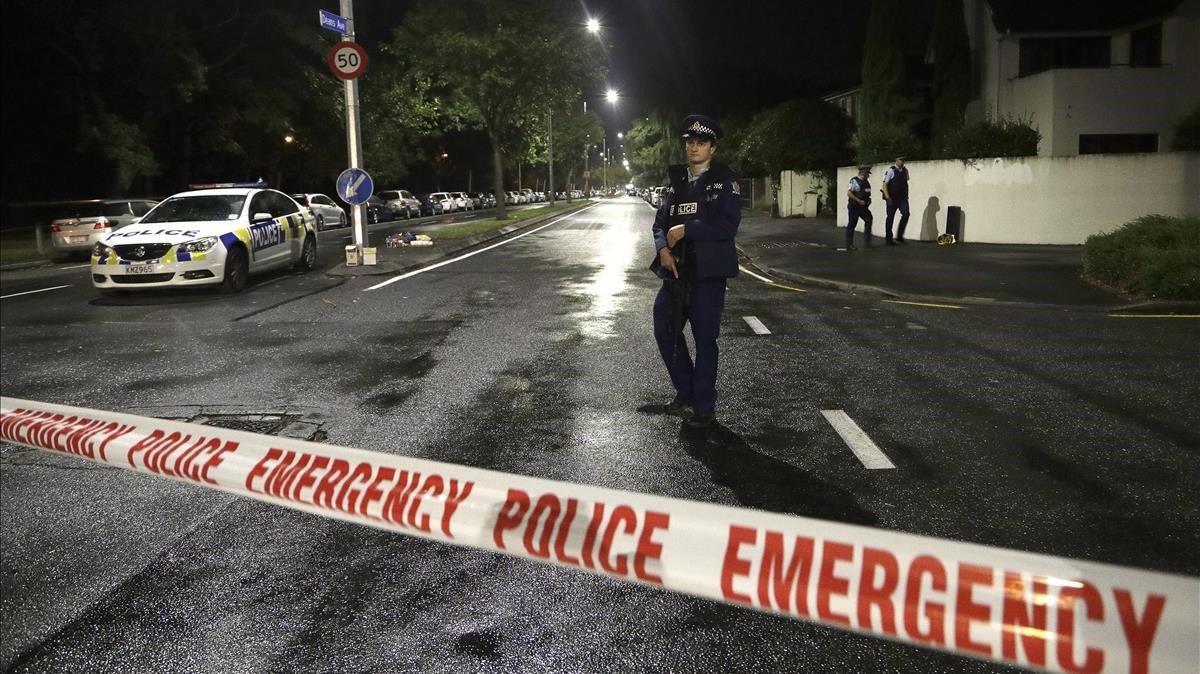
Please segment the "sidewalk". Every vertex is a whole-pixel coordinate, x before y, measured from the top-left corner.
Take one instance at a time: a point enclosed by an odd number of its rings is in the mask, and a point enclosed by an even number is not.
[[[875,222],[872,247],[865,246],[861,227],[855,236],[856,251],[838,250],[845,246],[845,229],[836,227],[833,219],[773,219],[766,215],[744,211],[737,239],[739,249],[761,269],[799,282],[860,292],[872,292],[904,298],[977,303],[1012,303],[1103,308],[1114,308],[1138,303],[1091,285],[1082,280],[1082,246],[961,243],[941,247],[933,242],[911,241],[902,246],[884,246],[882,222]]]

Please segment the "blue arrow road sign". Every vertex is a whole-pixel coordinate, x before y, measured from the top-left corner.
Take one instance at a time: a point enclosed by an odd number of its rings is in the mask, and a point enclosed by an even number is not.
[[[347,203],[353,205],[358,205],[367,201],[373,195],[373,180],[364,170],[357,168],[349,168],[342,172],[337,179],[336,187],[338,195]]]
[[[344,17],[323,10],[319,10],[319,22],[321,27],[345,35],[350,35],[351,31],[349,26],[350,22]]]

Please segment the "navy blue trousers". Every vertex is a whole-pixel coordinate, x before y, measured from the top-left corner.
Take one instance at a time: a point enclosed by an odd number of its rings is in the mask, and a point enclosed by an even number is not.
[[[864,240],[869,246],[871,242],[871,231],[873,220],[873,216],[868,207],[861,206],[853,204],[848,207],[849,219],[846,234],[846,244],[848,248],[853,245],[855,229],[860,218],[863,220],[864,228]]]
[[[909,203],[907,197],[900,199],[893,199],[888,201],[886,207],[885,236],[887,241],[893,240],[893,220],[897,211],[901,212],[901,216],[896,233],[896,238],[903,240],[905,231],[910,215]]]
[[[666,281],[656,297],[653,310],[655,336],[660,352],[678,396],[691,404],[696,412],[714,412],[717,395],[716,382],[718,362],[718,349],[717,342],[724,306],[726,287],[725,278],[694,281],[690,304],[684,316],[689,324],[697,348],[694,362],[681,330],[676,342],[672,322],[674,284]]]

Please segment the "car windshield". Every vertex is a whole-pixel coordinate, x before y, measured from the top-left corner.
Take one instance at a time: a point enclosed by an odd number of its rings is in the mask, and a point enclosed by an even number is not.
[[[233,220],[239,217],[246,198],[245,195],[196,195],[169,198],[158,205],[140,222],[144,224],[151,223],[179,222],[222,221]]]

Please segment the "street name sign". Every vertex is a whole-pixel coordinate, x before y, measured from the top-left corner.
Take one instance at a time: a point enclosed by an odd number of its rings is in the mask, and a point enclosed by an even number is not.
[[[343,17],[324,10],[319,10],[319,23],[320,27],[348,36],[351,34],[350,24],[349,20]]]

